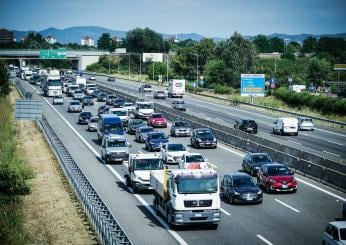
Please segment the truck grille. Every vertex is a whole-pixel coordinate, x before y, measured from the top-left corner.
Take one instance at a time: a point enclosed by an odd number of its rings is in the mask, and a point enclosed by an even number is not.
[[[184,206],[187,207],[210,207],[212,204],[212,200],[190,200],[188,201],[184,201]]]

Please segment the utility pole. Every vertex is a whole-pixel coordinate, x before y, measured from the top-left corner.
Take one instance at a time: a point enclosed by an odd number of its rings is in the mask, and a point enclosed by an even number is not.
[[[195,53],[197,61],[196,68],[196,88],[198,88],[198,83],[199,73],[199,69],[198,71],[199,63],[198,65],[199,61],[199,56],[200,55],[196,54]]]
[[[129,69],[128,74],[128,78],[130,81],[130,54],[128,55],[129,59],[129,63],[128,68]]]

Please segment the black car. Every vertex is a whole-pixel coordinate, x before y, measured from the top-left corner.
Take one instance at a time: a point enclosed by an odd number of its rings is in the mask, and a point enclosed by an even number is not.
[[[182,111],[186,111],[186,105],[184,101],[182,100],[176,100],[172,102],[172,108],[176,110]]]
[[[105,112],[105,111],[110,107],[106,105],[102,105],[98,107],[98,115],[104,114]]]
[[[243,157],[242,168],[243,172],[247,172],[253,176],[257,176],[257,173],[258,171],[261,167],[264,164],[273,162],[273,160],[268,153],[248,153]]]
[[[115,95],[107,95],[106,100],[106,105],[112,105],[114,100],[118,97]]]
[[[79,116],[78,117],[78,124],[87,124],[92,116],[93,116],[91,112],[80,112]]]
[[[123,107],[125,102],[125,100],[120,98],[115,98],[117,99],[113,99],[112,102],[113,107],[120,108],[118,107]]]
[[[94,105],[94,101],[92,96],[85,96],[84,98],[83,96],[82,103],[84,106],[87,105]]]
[[[258,127],[256,122],[253,120],[246,119],[242,119],[240,120],[235,122],[234,127],[236,129],[238,129],[246,132],[251,133],[257,134]]]
[[[197,128],[192,131],[190,141],[191,146],[195,147],[196,148],[214,148],[214,150],[217,146],[217,140],[212,130],[208,128]]]
[[[102,92],[100,90],[96,89],[90,94],[93,98],[98,98],[98,95]]]
[[[134,135],[136,131],[136,129],[140,127],[148,125],[147,124],[147,123],[141,119],[130,119],[128,123],[127,128],[126,130],[128,134]]]
[[[107,81],[115,81],[114,77],[108,77]]]
[[[105,102],[107,98],[107,94],[105,93],[100,92],[97,96],[97,101],[100,102]]]
[[[154,93],[154,97],[153,95],[154,99],[166,99],[166,95],[165,92],[160,90],[161,91],[155,91]]]
[[[252,177],[245,173],[237,172],[235,173],[231,173],[224,175],[223,179],[221,183],[220,192],[222,198],[223,198],[231,204],[238,203],[262,203],[263,199],[263,195],[262,191],[253,179]]]
[[[346,219],[346,203],[343,204],[343,208],[342,215],[343,219]]]
[[[173,121],[170,131],[170,135],[175,137],[180,136],[191,136],[191,129],[189,125],[186,122],[179,120],[175,121]]]

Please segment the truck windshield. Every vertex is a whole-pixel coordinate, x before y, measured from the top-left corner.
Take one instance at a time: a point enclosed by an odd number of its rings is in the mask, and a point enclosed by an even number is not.
[[[113,133],[117,134],[118,133],[123,132],[123,129],[121,125],[117,123],[118,124],[105,124],[104,127],[104,131],[107,133]]]
[[[186,178],[180,179],[176,181],[178,192],[178,193],[183,194],[193,194],[212,193],[216,193],[218,188],[217,178],[215,177],[201,178],[196,178],[192,177],[194,178]]]
[[[112,111],[112,113],[118,116],[127,116],[127,111]]]
[[[122,140],[110,140],[112,141],[108,141],[108,147],[126,147],[126,141]]]
[[[140,104],[138,105],[139,109],[153,109],[153,105],[151,103],[149,104]]]
[[[134,165],[133,165],[135,170],[156,170],[163,169],[162,160],[163,159],[137,159],[135,160],[134,161]]]
[[[61,86],[62,84],[60,79],[56,79],[58,80],[48,80],[48,86]]]

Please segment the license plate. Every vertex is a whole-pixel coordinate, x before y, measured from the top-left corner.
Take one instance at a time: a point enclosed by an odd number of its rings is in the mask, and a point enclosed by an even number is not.
[[[286,185],[282,185],[283,190],[284,189],[288,188],[288,186]]]
[[[252,131],[254,129],[252,128],[248,128],[248,131]]]
[[[195,214],[195,217],[202,217],[202,214],[197,214],[199,213]]]

